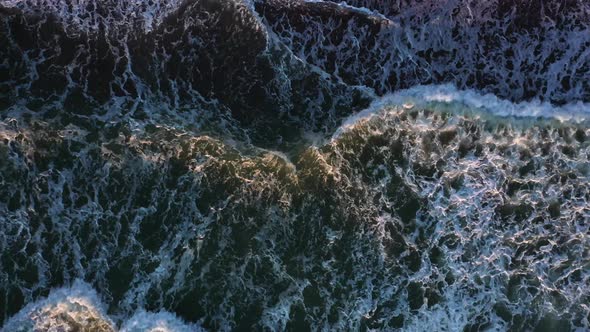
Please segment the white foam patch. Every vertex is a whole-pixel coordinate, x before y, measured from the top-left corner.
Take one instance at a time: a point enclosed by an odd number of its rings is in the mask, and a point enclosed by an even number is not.
[[[175,315],[171,313],[163,311],[156,313],[152,313],[144,311],[139,311],[122,325],[120,332],[192,332],[205,331],[203,328],[197,325],[186,323]]]
[[[9,319],[1,330],[3,332],[28,331],[69,331],[73,330],[72,321],[79,325],[78,326],[92,330],[102,326],[102,331],[114,330],[114,324],[106,315],[106,311],[96,292],[87,284],[82,281],[76,280],[71,287],[66,287],[53,290],[48,297],[29,304],[19,311],[16,315]]]
[[[333,135],[332,140],[336,139],[344,132],[359,122],[370,118],[374,115],[382,112],[386,107],[423,108],[428,108],[433,110],[457,113],[481,113],[499,117],[553,119],[564,122],[582,123],[590,120],[590,104],[581,102],[570,103],[562,106],[557,106],[550,103],[537,100],[515,103],[508,100],[499,98],[492,94],[483,94],[474,90],[460,90],[450,83],[442,85],[420,85],[378,98],[366,109],[344,120],[342,124]]]
[[[48,331],[76,331],[80,330],[89,331],[152,332],[193,332],[206,331],[201,326],[185,322],[172,313],[163,311],[152,313],[141,310],[123,323],[119,331],[112,319],[106,313],[106,307],[99,297],[96,291],[88,284],[80,280],[76,280],[71,286],[52,290],[48,297],[29,304],[8,320],[2,328],[0,332]]]

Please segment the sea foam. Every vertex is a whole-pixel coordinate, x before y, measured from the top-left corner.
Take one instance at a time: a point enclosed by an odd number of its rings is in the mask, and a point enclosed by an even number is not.
[[[475,90],[460,90],[450,83],[440,85],[419,85],[390,94],[374,100],[368,108],[345,119],[342,124],[335,132],[331,139],[336,139],[344,132],[360,121],[367,119],[381,112],[388,106],[419,109],[428,108],[432,110],[460,114],[468,113],[483,116],[492,116],[500,118],[523,119],[537,119],[556,120],[561,122],[586,123],[590,118],[590,104],[579,101],[559,106],[538,100],[526,101],[516,103],[498,97],[493,94],[484,94]]]
[[[51,291],[48,297],[29,304],[8,320],[0,331],[4,332],[45,331],[96,331],[105,332],[109,331],[134,332],[195,332],[206,331],[196,324],[187,324],[175,315],[164,311],[153,313],[140,310],[122,323],[121,328],[117,330],[117,326],[107,314],[104,304],[95,290],[87,283],[77,279],[70,287],[58,288]]]

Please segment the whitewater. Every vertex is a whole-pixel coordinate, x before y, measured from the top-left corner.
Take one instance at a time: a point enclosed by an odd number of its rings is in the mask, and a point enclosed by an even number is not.
[[[584,331],[590,329],[590,7],[583,2],[427,1],[390,2],[375,0],[346,1],[260,0],[118,1],[0,0],[0,173],[0,331],[239,331],[244,330],[335,331]]]

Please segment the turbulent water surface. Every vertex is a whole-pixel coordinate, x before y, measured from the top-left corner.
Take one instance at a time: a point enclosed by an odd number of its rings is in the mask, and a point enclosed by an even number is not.
[[[353,330],[458,331],[584,331],[590,329],[590,7],[584,0],[463,0],[423,1],[352,0],[345,3],[315,0],[0,0],[0,325],[3,331],[349,331]]]

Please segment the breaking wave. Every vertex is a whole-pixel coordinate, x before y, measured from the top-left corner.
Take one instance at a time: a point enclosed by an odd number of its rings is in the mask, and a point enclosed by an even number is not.
[[[374,100],[368,108],[343,120],[342,124],[334,134],[334,138],[353,125],[358,120],[370,117],[379,112],[385,107],[395,105],[406,108],[426,108],[437,111],[448,112],[456,114],[467,114],[487,117],[487,121],[512,121],[534,123],[542,119],[573,123],[582,123],[587,124],[590,117],[590,104],[582,102],[571,103],[559,106],[537,100],[533,101],[514,103],[491,94],[484,95],[477,91],[471,90],[458,90],[454,85],[416,86],[409,89],[401,90]]]
[[[3,331],[50,331],[353,330],[462,331],[547,330],[590,330],[589,284],[590,244],[590,7],[582,1],[404,1],[356,0],[345,3],[295,0],[241,1],[122,1],[0,0],[0,163],[0,323]]]

